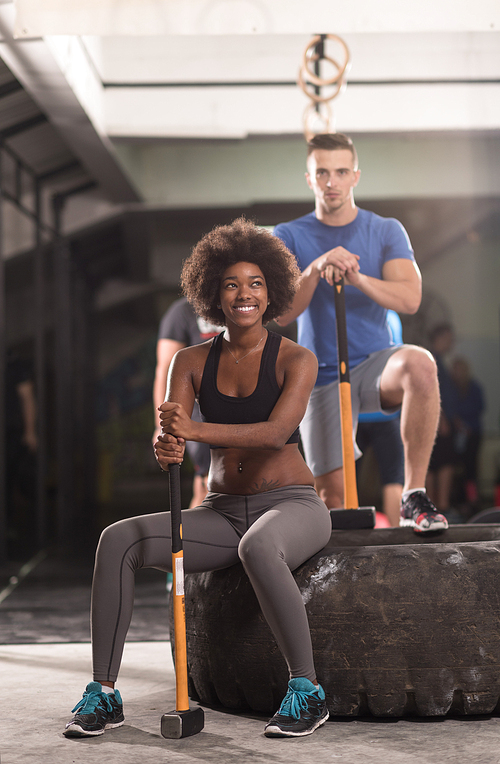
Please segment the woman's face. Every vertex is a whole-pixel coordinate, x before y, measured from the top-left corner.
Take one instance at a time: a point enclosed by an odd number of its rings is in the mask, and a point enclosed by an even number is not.
[[[262,324],[262,317],[267,309],[268,303],[268,293],[265,278],[260,268],[255,264],[243,261],[235,264],[226,269],[222,276],[220,290],[220,304],[228,325],[233,324],[240,327],[249,327],[258,322]]]

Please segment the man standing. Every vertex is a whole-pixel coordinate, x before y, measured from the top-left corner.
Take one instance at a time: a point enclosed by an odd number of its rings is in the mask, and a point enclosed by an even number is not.
[[[436,433],[440,404],[436,366],[431,354],[422,348],[409,345],[393,346],[387,320],[387,309],[413,314],[418,310],[421,298],[421,278],[407,234],[398,221],[381,217],[357,207],[354,200],[354,191],[360,176],[356,151],[351,140],[342,134],[316,135],[308,144],[306,180],[315,197],[315,211],[294,221],[278,225],[274,231],[295,255],[302,272],[301,284],[290,311],[278,321],[283,326],[297,318],[298,342],[316,353],[320,372],[300,429],[306,460],[315,477],[317,491],[329,508],[343,507],[343,484],[338,392],[336,323],[333,288],[334,281],[344,276],[354,431],[360,411],[393,411],[401,407],[401,429],[405,458],[405,481],[402,499],[400,524],[412,526],[417,533],[447,529],[447,519],[438,513],[425,492],[426,473]]]

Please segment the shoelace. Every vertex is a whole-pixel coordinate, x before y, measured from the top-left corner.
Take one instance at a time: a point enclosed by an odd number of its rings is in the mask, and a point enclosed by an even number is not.
[[[285,697],[282,702],[279,713],[284,716],[291,716],[296,719],[300,719],[300,712],[308,709],[308,700],[312,694],[304,691],[300,691],[289,689]]]
[[[105,705],[108,712],[112,712],[113,708],[109,698],[108,693],[100,692],[86,692],[82,698],[72,710],[72,713],[80,709],[81,709],[82,714],[93,713],[96,707],[99,703],[101,699],[104,700]]]
[[[418,508],[419,513],[426,512],[431,512],[432,514],[436,514],[436,510],[426,494],[422,494],[421,503],[422,501],[422,506],[418,507],[412,506],[412,512],[415,512]],[[410,502],[412,497],[410,495]]]

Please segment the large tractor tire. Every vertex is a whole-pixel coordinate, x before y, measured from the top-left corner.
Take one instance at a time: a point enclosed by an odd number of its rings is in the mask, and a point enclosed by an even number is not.
[[[447,531],[434,537],[418,536],[409,529],[333,531],[328,545],[293,573],[308,611],[318,678],[326,692],[331,716],[442,716],[450,712],[458,714],[489,714],[498,707],[500,695],[500,525],[453,526]],[[287,666],[263,617],[249,581],[240,564],[227,570],[186,576],[186,611],[190,691],[193,698],[203,703],[235,709],[249,708],[272,716],[287,690]]]

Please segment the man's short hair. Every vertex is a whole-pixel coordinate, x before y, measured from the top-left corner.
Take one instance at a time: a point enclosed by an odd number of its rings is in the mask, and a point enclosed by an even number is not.
[[[328,150],[332,151],[337,150],[346,150],[350,151],[353,157],[354,167],[356,170],[358,166],[358,158],[356,150],[352,141],[349,137],[341,133],[325,133],[316,135],[307,142],[307,157],[315,150]]]

